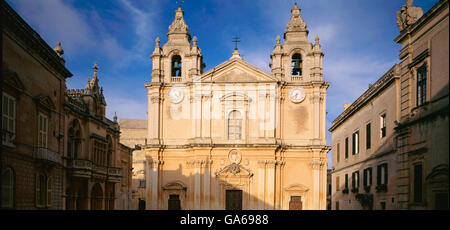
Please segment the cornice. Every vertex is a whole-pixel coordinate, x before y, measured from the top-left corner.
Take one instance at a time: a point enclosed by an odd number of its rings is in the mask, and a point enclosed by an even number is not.
[[[0,1],[0,7],[2,18],[2,30],[3,34],[12,35],[20,39],[27,48],[34,52],[48,64],[48,66],[65,78],[73,76],[67,68],[62,63],[59,56],[55,52],[40,36],[40,35],[31,28],[5,1]]]
[[[374,84],[365,92],[342,113],[332,122],[332,127],[328,130],[331,132],[335,130],[339,126],[348,118],[350,117],[360,109],[375,96],[397,78],[399,77],[399,66],[400,65],[396,64],[388,71]]]

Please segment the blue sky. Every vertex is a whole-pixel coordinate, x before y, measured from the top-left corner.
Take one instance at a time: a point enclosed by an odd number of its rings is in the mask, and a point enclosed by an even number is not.
[[[163,45],[167,40],[168,27],[174,18],[174,12],[178,6],[175,0],[6,0],[51,47],[55,47],[58,41],[62,42],[67,68],[75,75],[67,81],[68,88],[84,88],[87,82],[87,78],[92,76],[93,62],[98,61],[100,67],[99,76],[107,101],[107,117],[111,119],[116,111],[120,118],[146,119],[147,101],[145,84],[151,81],[151,62],[150,55],[153,50],[155,38],[159,36]],[[310,31],[309,40],[314,41],[315,35],[319,35],[322,48],[325,52],[324,65],[324,79],[332,83],[328,90],[327,105],[327,127],[343,110],[343,104],[353,102],[373,83],[397,62],[400,46],[392,40],[399,34],[396,22],[396,13],[406,1],[402,0],[297,0],[302,16]],[[198,45],[202,51],[207,70],[221,63],[230,57],[234,47],[231,39],[236,35],[240,36],[239,50],[244,59],[269,73],[270,54],[273,49],[277,34],[282,37],[291,15],[290,11],[296,1],[290,0],[185,0],[183,6],[186,21],[192,36],[198,36]],[[415,0],[414,5],[422,8],[426,12],[439,0]]]

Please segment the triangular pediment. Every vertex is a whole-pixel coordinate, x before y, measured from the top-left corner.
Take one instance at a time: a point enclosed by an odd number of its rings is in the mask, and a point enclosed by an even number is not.
[[[18,76],[17,73],[9,71],[3,71],[2,74],[3,79],[3,83],[12,87],[17,90],[21,91],[25,91],[25,89],[24,85]]]
[[[232,83],[239,82],[277,82],[277,79],[272,76],[266,72],[240,59],[226,61],[205,73],[201,77],[201,82],[215,82],[219,83],[222,82],[226,83],[228,82]]]
[[[55,110],[56,108],[56,107],[52,100],[50,96],[46,95],[39,95],[34,98],[39,105],[43,106],[43,107],[51,110]]]

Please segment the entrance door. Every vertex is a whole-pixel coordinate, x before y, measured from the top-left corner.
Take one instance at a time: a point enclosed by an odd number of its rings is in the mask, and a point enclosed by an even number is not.
[[[302,210],[302,205],[301,196],[291,196],[291,199],[289,203],[289,210]]]
[[[181,210],[181,204],[180,200],[179,195],[169,195],[168,206],[168,210]]]
[[[242,210],[242,190],[227,190],[226,193],[226,210]]]

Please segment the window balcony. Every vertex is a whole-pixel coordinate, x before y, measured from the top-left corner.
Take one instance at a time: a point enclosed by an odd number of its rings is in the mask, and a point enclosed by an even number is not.
[[[61,164],[62,162],[62,158],[60,154],[51,150],[44,148],[36,148],[35,152],[34,153],[34,159],[48,162],[57,164]]]
[[[15,133],[7,131],[8,130],[2,130],[2,145],[8,146],[11,147],[15,147],[13,143],[13,142],[15,139]]]
[[[381,185],[377,185],[376,188],[376,192],[387,192],[387,185],[385,184],[379,184]]]
[[[67,166],[70,169],[71,173],[70,175],[74,177],[90,178],[92,174],[92,162],[88,160],[81,160],[76,159],[78,160],[70,160]]]
[[[349,189],[348,188],[344,188],[342,191],[343,194],[348,194],[349,193]]]
[[[291,76],[291,81],[302,81],[302,76]]]
[[[181,83],[182,79],[182,77],[171,77],[171,82],[180,83]]]

